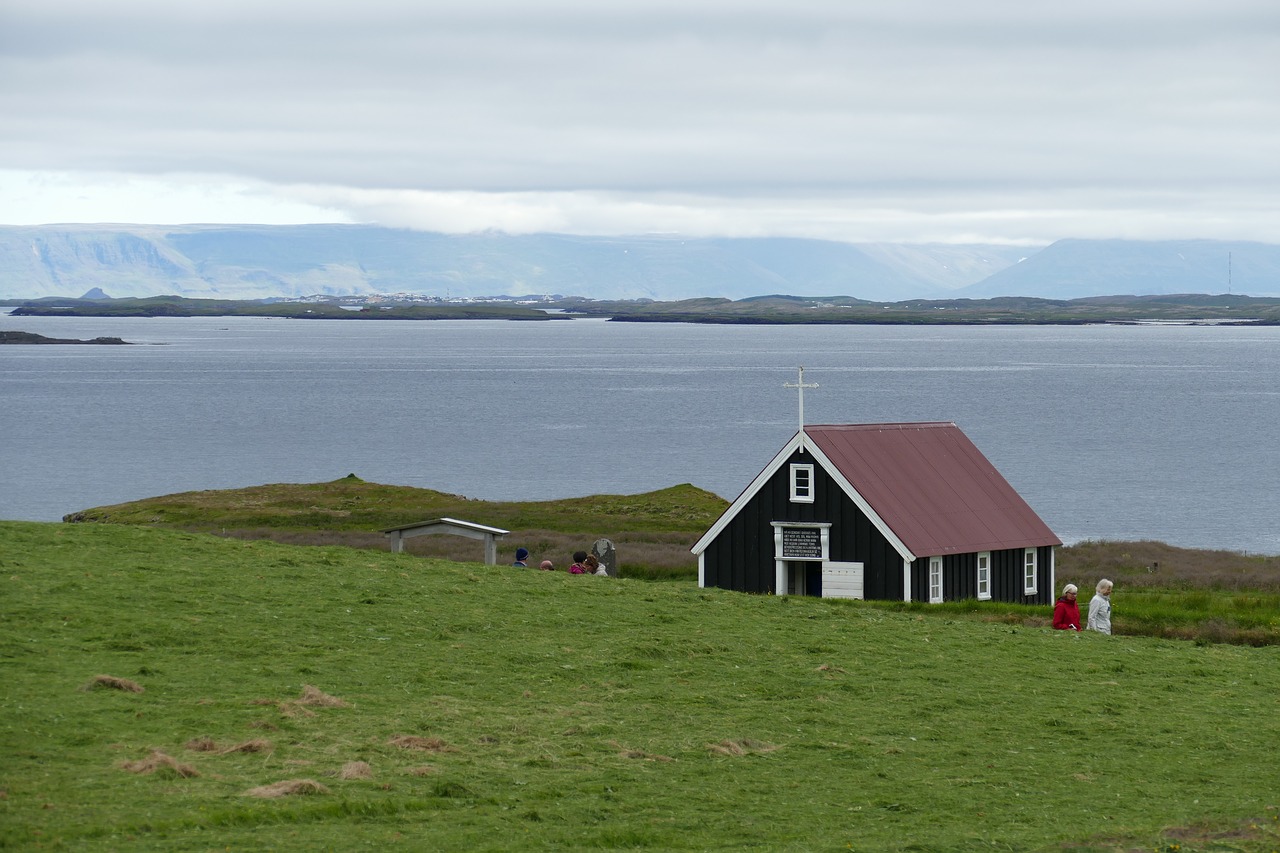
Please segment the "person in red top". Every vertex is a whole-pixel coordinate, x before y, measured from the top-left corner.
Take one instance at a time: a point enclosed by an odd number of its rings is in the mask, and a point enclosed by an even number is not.
[[[1052,625],[1053,629],[1081,631],[1081,627],[1079,607],[1077,601],[1077,587],[1073,584],[1067,584],[1064,588],[1062,596],[1056,602],[1053,615]]]

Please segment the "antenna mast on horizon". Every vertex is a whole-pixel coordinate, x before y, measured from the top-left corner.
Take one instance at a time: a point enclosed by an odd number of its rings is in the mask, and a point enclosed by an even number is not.
[[[799,434],[803,435],[804,417],[803,392],[805,388],[816,388],[820,386],[816,383],[805,384],[804,379],[804,366],[798,367],[798,379],[797,383],[784,383],[784,388],[794,388],[798,389],[799,410]],[[803,439],[799,450],[803,453]]]

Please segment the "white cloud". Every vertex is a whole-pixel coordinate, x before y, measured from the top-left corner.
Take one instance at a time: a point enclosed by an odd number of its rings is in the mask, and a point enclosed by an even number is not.
[[[1043,189],[1000,191],[964,186],[931,186],[910,191],[871,188],[856,194],[825,193],[721,196],[708,194],[599,191],[492,192],[357,188],[319,185],[279,185],[213,176],[135,176],[111,174],[53,174],[0,171],[0,221],[11,224],[122,222],[160,224],[209,223],[371,223],[390,227],[457,233],[494,230],[512,233],[556,232],[595,235],[663,233],[702,237],[804,237],[851,242],[1019,243],[1038,246],[1062,237],[1153,239],[1237,239],[1275,242],[1280,230],[1280,212],[1270,197],[1212,190],[1177,195],[1161,188],[1142,192],[1090,186],[1047,194]]]
[[[990,0],[961,4],[932,0],[872,4],[827,0],[548,2],[431,2],[173,4],[144,0],[8,0],[0,20],[1,112],[0,169],[83,182],[83,191],[35,205],[0,194],[0,222],[42,209],[53,220],[138,218],[131,210],[168,212],[184,221],[369,221],[446,230],[674,231],[828,236],[840,239],[990,239],[1043,241],[1065,236],[1193,236],[1275,240],[1280,204],[1280,7],[1269,0],[1083,2],[1054,6]]]
[[[153,177],[114,173],[38,173],[0,169],[0,220],[6,224],[25,225],[60,223],[135,223],[158,224],[216,223],[290,224],[303,222],[324,223],[346,223],[352,221],[344,212],[294,199],[274,186],[259,182],[202,175]]]

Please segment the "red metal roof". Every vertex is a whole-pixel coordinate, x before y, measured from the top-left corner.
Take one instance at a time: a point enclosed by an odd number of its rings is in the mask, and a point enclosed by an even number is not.
[[[805,425],[806,438],[820,451],[914,555],[927,556],[1061,544],[1061,542],[964,433],[954,423],[901,423],[897,424]]]

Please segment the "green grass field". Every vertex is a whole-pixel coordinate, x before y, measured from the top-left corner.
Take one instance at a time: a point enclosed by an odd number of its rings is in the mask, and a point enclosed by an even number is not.
[[[600,495],[536,502],[489,502],[427,489],[371,483],[351,475],[334,481],[311,484],[270,484],[244,488],[180,493],[80,511],[66,517],[77,522],[152,526],[293,544],[340,545],[384,551],[388,546],[381,529],[442,516],[480,522],[512,531],[500,544],[499,563],[511,563],[516,546],[529,547],[535,564],[548,558],[563,569],[572,553],[603,537],[616,542],[624,578],[695,582],[697,567],[689,548],[729,505],[724,499],[688,484],[637,495]],[[1079,585],[1086,606],[1096,581],[1106,576],[1117,583],[1115,630],[1123,634],[1255,645],[1280,644],[1280,557],[1180,548],[1153,541],[1121,542],[1087,541],[1057,550],[1058,587],[1069,581]],[[972,601],[904,608],[933,615],[944,612],[1035,627],[1047,624],[1052,609]],[[408,540],[410,553],[462,562],[483,559],[479,543],[453,536],[431,536]]]
[[[1280,649],[1074,633],[828,600],[750,596],[673,583],[568,576],[340,547],[305,547],[132,526],[0,522],[0,664],[0,848],[70,850],[315,849],[978,850],[1273,850],[1280,846]],[[94,683],[98,675],[135,682],[143,693]],[[280,782],[296,792],[262,797]]]

